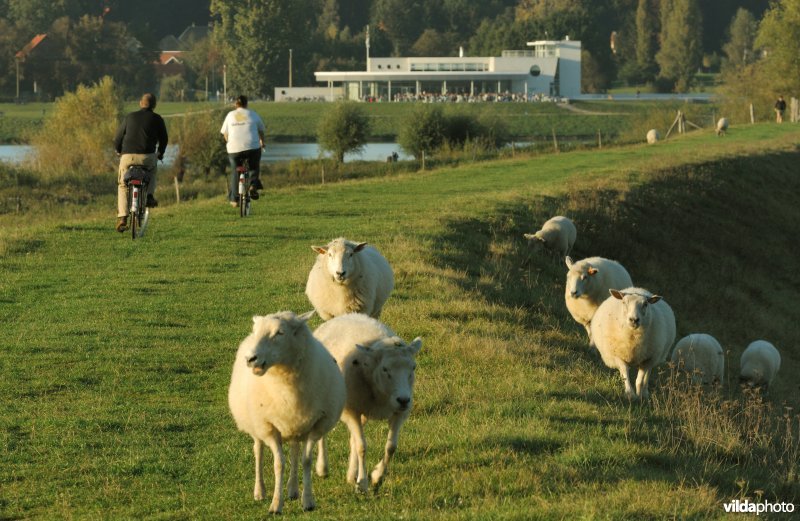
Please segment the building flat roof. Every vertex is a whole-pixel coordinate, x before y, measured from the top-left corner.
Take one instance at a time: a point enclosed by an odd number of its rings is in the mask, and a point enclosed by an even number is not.
[[[404,81],[430,81],[453,80],[471,81],[492,80],[515,78],[523,78],[529,76],[529,71],[517,72],[475,71],[451,71],[439,72],[409,71],[387,72],[347,71],[339,72],[314,72],[318,81],[393,81],[397,80]]]

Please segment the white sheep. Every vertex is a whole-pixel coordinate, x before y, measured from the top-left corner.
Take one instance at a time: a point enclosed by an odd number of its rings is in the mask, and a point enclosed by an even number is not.
[[[756,340],[747,347],[742,354],[740,361],[740,381],[744,382],[752,386],[763,386],[767,390],[780,368],[781,360],[780,354],[773,344],[763,340]]]
[[[363,314],[347,314],[333,319],[321,325],[314,333],[336,359],[343,374],[347,389],[347,398],[341,419],[348,427],[350,434],[350,455],[346,481],[356,484],[356,490],[364,492],[368,489],[366,458],[366,442],[363,427],[368,419],[387,419],[389,424],[389,431],[383,457],[370,474],[369,479],[374,487],[379,487],[385,477],[390,460],[397,447],[400,428],[409,416],[412,406],[412,398],[416,364],[415,357],[421,348],[422,340],[418,337],[410,344],[406,343],[384,324]],[[318,454],[317,473],[326,473],[327,461],[324,440],[321,440]]]
[[[645,289],[632,287],[622,290],[610,289],[611,296],[600,305],[591,322],[591,336],[604,362],[608,367],[618,369],[624,379],[626,396],[631,400],[647,398],[649,394],[648,387],[649,376],[653,367],[664,361],[675,339],[676,331],[675,317],[671,308],[660,296],[654,295]],[[638,368],[638,374],[636,378],[636,389],[632,386],[629,372],[631,368]]]
[[[388,261],[374,248],[364,243],[358,243],[342,238],[338,238],[323,247],[311,246],[319,254],[309,274],[305,292],[314,308],[323,320],[352,312],[363,313],[378,319],[386,301],[394,286],[394,276]]]
[[[717,136],[722,136],[726,134],[729,125],[728,118],[723,117],[718,120],[715,129]]]
[[[660,134],[658,130],[656,129],[651,129],[647,132],[646,136],[646,140],[648,144],[653,144],[660,140]]]
[[[563,257],[569,254],[575,242],[577,233],[574,223],[568,218],[564,216],[555,216],[544,223],[541,229],[532,234],[524,234],[525,238],[531,240],[543,245],[549,250],[557,252]]]
[[[724,354],[721,345],[713,336],[702,333],[694,333],[681,338],[677,343],[671,355],[671,360],[677,368],[689,374],[694,384],[708,384],[722,381],[724,373]]]
[[[600,305],[609,295],[609,290],[613,288],[627,288],[633,285],[630,275],[622,265],[616,261],[596,256],[587,258],[574,263],[571,257],[566,258],[567,273],[566,278],[565,299],[566,307],[575,321],[584,326],[591,342],[591,333],[590,324],[597,309]]]
[[[251,435],[254,441],[255,471],[254,499],[264,499],[265,489],[262,474],[263,444],[272,450],[274,461],[275,486],[269,512],[280,513],[284,504],[281,489],[285,462],[282,447],[283,440],[292,441],[292,463],[288,486],[288,496],[293,499],[298,497],[297,458],[302,443],[303,484],[302,505],[304,510],[313,510],[315,506],[311,485],[311,460],[314,443],[321,438],[337,423],[345,402],[346,391],[343,377],[332,356],[312,334],[307,325],[307,321],[314,311],[300,316],[287,312],[253,317],[253,332],[242,341],[236,354],[228,396],[230,409],[239,430]]]

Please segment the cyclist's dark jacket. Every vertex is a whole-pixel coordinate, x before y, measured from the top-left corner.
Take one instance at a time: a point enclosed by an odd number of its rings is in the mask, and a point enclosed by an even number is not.
[[[123,154],[147,154],[156,152],[156,144],[158,144],[158,154],[162,156],[168,144],[168,137],[165,123],[161,116],[148,109],[141,109],[127,115],[117,130],[114,140],[116,152]]]

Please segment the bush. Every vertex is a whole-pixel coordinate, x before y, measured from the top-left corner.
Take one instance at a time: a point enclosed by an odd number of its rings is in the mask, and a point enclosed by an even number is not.
[[[345,101],[336,103],[332,109],[326,112],[320,122],[317,132],[317,139],[321,149],[332,152],[339,163],[343,163],[345,152],[357,152],[361,150],[366,142],[369,131],[369,120],[361,107],[354,102]]]
[[[403,123],[398,134],[398,142],[404,150],[411,154],[416,158],[421,158],[423,153],[429,154],[440,147],[444,143],[447,124],[441,108],[437,106],[427,105],[416,105]]]
[[[119,96],[117,87],[111,77],[105,77],[91,87],[79,86],[74,93],[68,93],[57,99],[52,110],[48,114],[40,130],[32,136],[31,143],[34,148],[34,169],[45,175],[57,176],[69,173],[86,174],[115,170],[116,161],[112,141],[123,112],[122,101]]]
[[[184,94],[188,89],[188,85],[185,79],[180,75],[164,76],[161,81],[159,93],[159,99],[162,101],[184,101]]]
[[[219,131],[224,117],[224,111],[222,109],[212,111],[192,114],[188,114],[180,118],[171,120],[170,141],[178,144],[178,153],[175,163],[179,176],[184,167],[188,167],[190,171],[196,175],[201,173],[207,178],[211,172],[224,174],[228,163],[228,158],[223,138]]]

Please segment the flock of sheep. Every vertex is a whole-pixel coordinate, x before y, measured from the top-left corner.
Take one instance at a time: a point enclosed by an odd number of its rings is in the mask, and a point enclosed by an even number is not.
[[[567,267],[565,298],[566,307],[573,318],[586,329],[590,346],[597,349],[605,365],[619,371],[624,381],[626,395],[631,400],[648,398],[648,381],[652,368],[666,360],[676,337],[676,323],[673,311],[662,297],[642,288],[634,287],[631,276],[619,262],[601,257],[590,257],[575,263],[568,255],[574,244],[577,233],[574,223],[566,217],[558,216],[549,220],[536,232],[524,236],[565,258]],[[724,357],[722,348],[717,340],[709,334],[695,333],[680,339],[672,352],[671,360],[680,369],[688,373],[693,382],[703,384],[722,380],[724,368]],[[767,341],[759,340],[750,343],[741,356],[740,380],[754,386],[768,387],[780,367],[780,355],[777,349]],[[631,373],[634,368],[637,373],[634,381]]]
[[[394,275],[388,261],[371,245],[338,238],[323,247],[311,246],[318,256],[309,274],[305,293],[315,310],[301,316],[289,311],[254,317],[252,332],[241,343],[236,354],[229,391],[229,406],[238,428],[253,437],[255,464],[254,499],[264,499],[266,491],[262,474],[263,446],[267,445],[273,454],[275,483],[269,512],[280,513],[283,507],[282,487],[285,463],[282,444],[289,441],[291,461],[287,490],[290,499],[299,499],[298,464],[302,456],[303,481],[302,504],[304,510],[315,509],[311,483],[313,449],[318,444],[316,474],[326,476],[328,469],[325,435],[341,420],[350,432],[350,450],[347,479],[361,493],[381,485],[398,443],[399,430],[410,414],[417,356],[423,344],[419,336],[409,344],[377,319],[394,286]],[[559,215],[547,221],[540,230],[524,237],[557,253],[567,264],[565,304],[572,317],[585,328],[591,347],[596,348],[606,366],[620,371],[629,400],[648,399],[648,379],[653,368],[667,359],[676,339],[676,321],[672,309],[661,296],[635,286],[629,273],[618,261],[593,256],[576,262],[569,255],[578,234],[572,220]],[[722,380],[724,368],[724,353],[718,341],[708,334],[698,333],[681,338],[672,351],[671,360],[700,385]],[[772,344],[761,339],[750,344],[741,356],[741,379],[752,385],[769,386],[780,366],[780,355]],[[368,419],[388,420],[389,430],[383,457],[368,475],[364,426]],[[325,322],[312,332],[307,322],[316,312]]]
[[[307,280],[306,293],[315,310],[300,316],[288,311],[253,318],[253,331],[241,343],[236,354],[228,396],[229,406],[238,428],[251,436],[254,442],[255,472],[254,499],[263,500],[266,492],[262,474],[263,445],[270,447],[274,461],[274,488],[269,513],[281,513],[283,506],[282,486],[285,462],[282,445],[284,440],[291,443],[291,463],[287,491],[291,499],[299,499],[298,460],[302,457],[303,480],[302,505],[304,510],[313,510],[315,506],[311,484],[311,461],[315,443],[319,445],[315,473],[327,476],[328,464],[324,436],[341,420],[350,432],[350,451],[347,480],[363,492],[381,485],[397,445],[400,428],[410,414],[416,364],[415,357],[423,345],[419,337],[408,343],[377,319],[394,286],[393,272],[387,260],[372,246],[339,238],[322,247],[311,246],[318,255]],[[363,427],[368,419],[388,420],[389,431],[383,458],[367,476],[366,443]],[[315,312],[326,321],[312,333],[307,323]]]

